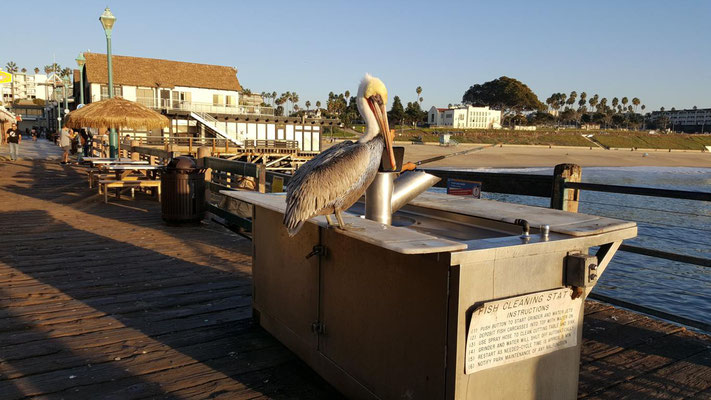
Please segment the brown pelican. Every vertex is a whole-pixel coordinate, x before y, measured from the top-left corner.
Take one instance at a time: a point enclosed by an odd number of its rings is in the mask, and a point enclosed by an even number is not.
[[[295,235],[307,219],[319,215],[326,215],[329,225],[333,225],[328,215],[335,214],[340,228],[345,229],[341,213],[353,205],[362,195],[374,179],[381,162],[383,148],[387,149],[391,166],[395,170],[395,160],[387,117],[387,89],[380,79],[367,75],[360,84],[356,99],[357,107],[366,125],[366,130],[357,142],[345,141],[322,152],[299,168],[289,182],[287,188],[284,222],[290,236]]]

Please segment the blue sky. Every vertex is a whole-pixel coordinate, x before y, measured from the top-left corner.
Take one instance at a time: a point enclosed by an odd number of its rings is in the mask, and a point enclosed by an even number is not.
[[[390,96],[399,95],[404,102],[415,100],[415,87],[423,87],[424,108],[459,102],[467,87],[505,75],[522,80],[544,101],[552,92],[584,91],[604,97],[639,97],[649,110],[668,108],[711,107],[711,31],[711,1],[525,1],[487,2],[377,1],[171,1],[119,1],[107,2],[117,19],[112,39],[114,54],[236,66],[241,84],[253,91],[297,91],[302,107],[306,100],[325,102],[328,92],[354,91],[365,71],[381,78],[389,88]],[[52,63],[53,54],[60,65],[76,67],[74,59],[80,51],[105,52],[105,38],[98,19],[106,2],[85,1],[17,3],[18,7],[11,18],[3,18],[0,42],[0,68],[11,60],[30,70]]]

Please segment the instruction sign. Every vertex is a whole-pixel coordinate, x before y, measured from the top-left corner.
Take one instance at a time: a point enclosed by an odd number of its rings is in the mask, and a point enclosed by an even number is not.
[[[485,303],[473,312],[467,337],[465,374],[469,374],[486,369],[546,354],[577,345],[577,332],[582,298],[571,299],[572,289],[563,288]]]
[[[453,195],[472,196],[476,198],[481,198],[481,189],[482,183],[477,181],[472,181],[456,179],[449,178],[447,181],[447,194]]]

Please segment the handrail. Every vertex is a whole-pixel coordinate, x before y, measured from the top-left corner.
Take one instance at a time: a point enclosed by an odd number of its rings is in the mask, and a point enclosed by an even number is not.
[[[446,187],[448,178],[478,181],[482,183],[482,188],[486,188],[487,192],[530,196],[539,197],[551,197],[551,190],[553,183],[553,177],[544,175],[526,174],[504,173],[469,171],[462,171],[425,168],[423,171],[441,178],[435,187]]]
[[[603,192],[614,193],[638,195],[659,197],[692,200],[711,201],[711,192],[702,192],[664,189],[641,187],[613,185],[589,183],[571,182],[566,182],[563,184],[565,188]]]

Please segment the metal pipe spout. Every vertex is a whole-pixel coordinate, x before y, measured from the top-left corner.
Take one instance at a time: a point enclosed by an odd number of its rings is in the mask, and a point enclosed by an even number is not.
[[[373,182],[366,191],[365,211],[365,218],[389,225],[392,223],[392,214],[423,192],[438,182],[440,178],[422,171],[411,171],[401,174],[398,178],[396,172],[378,172]]]
[[[427,173],[423,171],[409,171],[400,175],[394,182],[393,192],[391,200],[391,213],[394,213],[422,193],[439,182],[441,178]]]

